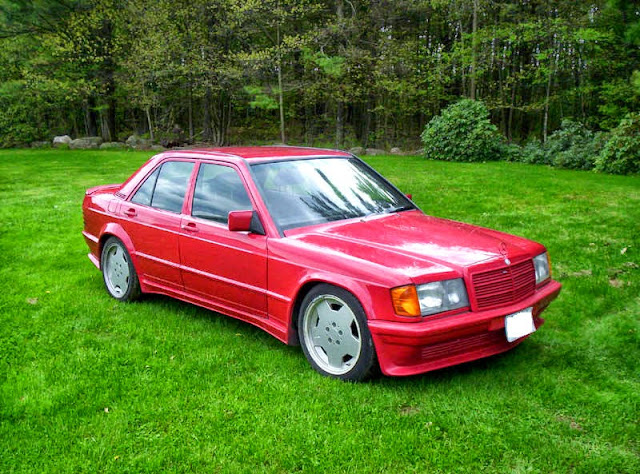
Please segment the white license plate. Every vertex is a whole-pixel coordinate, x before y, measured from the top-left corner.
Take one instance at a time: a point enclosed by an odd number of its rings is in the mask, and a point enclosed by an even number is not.
[[[536,330],[533,320],[532,313],[532,308],[530,307],[505,317],[505,331],[508,342],[511,342],[532,333]]]

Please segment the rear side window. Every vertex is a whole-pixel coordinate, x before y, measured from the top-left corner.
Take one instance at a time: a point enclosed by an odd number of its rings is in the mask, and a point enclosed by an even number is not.
[[[165,163],[157,170],[148,177],[132,198],[133,202],[177,213],[181,212],[184,199],[194,163],[182,161],[173,161]]]
[[[144,205],[149,206],[151,205],[151,201],[157,178],[159,171],[158,167],[145,181],[139,188],[131,200],[132,202]]]

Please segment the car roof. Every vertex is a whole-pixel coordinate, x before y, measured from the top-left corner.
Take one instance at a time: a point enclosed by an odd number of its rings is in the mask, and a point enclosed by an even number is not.
[[[352,156],[350,153],[338,150],[317,148],[289,146],[282,145],[280,146],[256,146],[234,147],[202,148],[196,148],[185,150],[180,150],[181,153],[192,154],[197,154],[201,159],[210,156],[212,159],[225,157],[229,158],[233,157],[243,159],[254,162],[257,161],[269,161],[299,157],[327,156],[346,157]]]

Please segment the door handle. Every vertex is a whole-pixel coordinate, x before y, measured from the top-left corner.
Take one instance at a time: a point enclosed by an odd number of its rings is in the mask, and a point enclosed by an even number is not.
[[[181,228],[184,230],[190,231],[192,232],[196,232],[199,230],[198,229],[195,222],[186,222],[181,224]]]
[[[137,214],[136,210],[134,208],[130,208],[123,211],[126,216],[133,217],[137,215]]]

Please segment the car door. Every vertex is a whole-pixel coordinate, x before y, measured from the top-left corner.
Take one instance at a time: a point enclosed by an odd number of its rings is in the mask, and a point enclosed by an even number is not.
[[[184,204],[184,200],[195,164],[195,161],[171,160],[162,163],[148,176],[133,194],[129,201],[120,206],[123,227],[133,242],[138,263],[139,276],[147,284],[162,288],[183,289],[183,284],[180,269],[179,245],[178,238],[180,234],[181,214]]]
[[[252,316],[267,317],[266,287],[267,283],[267,241],[266,236],[248,232],[233,232],[228,229],[228,212],[235,210],[250,210],[253,206],[244,182],[237,169],[229,165],[216,163],[200,163],[191,201],[188,206],[190,215],[183,217],[179,242],[182,266],[182,275],[186,291],[226,311],[230,310],[242,316]]]

